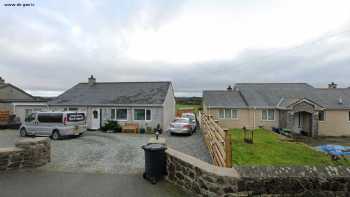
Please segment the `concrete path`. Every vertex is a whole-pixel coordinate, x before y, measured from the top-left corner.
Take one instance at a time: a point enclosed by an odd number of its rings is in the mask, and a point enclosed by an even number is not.
[[[164,181],[159,182],[155,185],[153,185],[139,176],[135,175],[100,174],[80,173],[46,172],[48,171],[35,170],[31,171],[27,171],[4,173],[0,173],[0,197],[68,197],[72,196],[77,197],[182,197],[191,196],[191,195],[180,190],[176,187]]]

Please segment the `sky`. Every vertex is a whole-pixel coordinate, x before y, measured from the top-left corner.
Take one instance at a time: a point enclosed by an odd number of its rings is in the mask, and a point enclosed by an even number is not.
[[[350,87],[350,21],[350,0],[182,0],[60,0],[52,1],[37,0],[19,1],[35,4],[27,7],[19,6],[11,7],[4,4],[19,2],[11,0],[0,0],[0,77],[36,96],[56,96],[80,82],[87,82],[87,78],[92,74],[96,77],[97,82],[112,81],[172,81],[177,96],[201,96],[202,90],[223,89],[238,82],[306,82],[317,87],[325,87],[333,81],[343,87]]]

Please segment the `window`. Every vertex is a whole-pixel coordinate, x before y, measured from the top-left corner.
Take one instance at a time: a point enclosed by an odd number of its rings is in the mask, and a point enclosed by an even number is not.
[[[319,111],[318,116],[319,114],[319,121],[324,121],[325,119],[325,112],[323,111]]]
[[[61,123],[63,120],[63,114],[61,113],[39,113],[38,116],[38,121],[42,123]]]
[[[234,109],[233,108],[231,112],[232,114],[232,119],[239,119],[239,111]]]
[[[149,110],[146,110],[146,120],[151,120],[151,110],[147,109]]]
[[[239,114],[238,111],[239,110],[233,109],[220,109],[219,112],[219,118],[222,119],[238,119]]]
[[[225,117],[225,113],[224,109],[220,109],[219,112],[219,117],[220,119],[224,119]]]
[[[93,111],[93,117],[94,119],[98,119],[98,111],[94,110],[96,111]]]
[[[231,117],[232,113],[231,115],[231,109],[225,109],[225,119],[231,119],[232,115]]]
[[[151,120],[151,110],[149,109],[134,109],[134,120]]]
[[[267,121],[273,121],[274,119],[274,110],[270,109],[266,110],[262,110],[262,120]]]
[[[116,109],[111,109],[111,120],[115,120],[116,118]]]
[[[34,113],[32,113],[25,118],[25,122],[33,122],[31,121],[35,120],[35,115],[37,114]]]
[[[78,111],[78,108],[69,108],[69,111]]]
[[[25,109],[25,118],[26,118],[32,114],[33,110],[31,109]]]
[[[116,112],[117,115],[116,116],[117,120],[127,120],[127,109],[118,109],[116,110],[117,114]]]

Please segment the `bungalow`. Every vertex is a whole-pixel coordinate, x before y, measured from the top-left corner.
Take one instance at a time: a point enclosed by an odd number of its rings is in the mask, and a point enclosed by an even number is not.
[[[175,117],[175,100],[173,87],[171,82],[96,82],[95,78],[91,76],[86,83],[79,83],[56,98],[48,103],[50,110],[57,111],[57,110],[80,111],[86,112],[87,116],[88,129],[98,129],[102,126],[109,120],[117,120],[120,124],[131,123],[138,123],[140,127],[146,128],[148,127],[155,128],[159,124],[162,128],[166,128]]]
[[[309,136],[350,136],[350,88],[337,88],[337,84],[331,83],[328,88],[317,88],[305,83],[238,83],[232,88],[230,87],[226,90],[203,91],[203,110],[216,118],[223,127],[232,128],[241,128],[244,126],[250,128],[264,127],[267,128],[275,127],[288,129],[293,132],[305,134]]]
[[[9,83],[5,83],[4,79],[0,77],[0,111],[5,111],[9,113],[10,115],[14,115],[19,118],[21,122],[24,122],[26,116],[27,116],[33,112],[31,111],[42,111],[47,110],[47,103],[48,99],[47,98],[37,97],[33,96],[21,89],[14,85]]]

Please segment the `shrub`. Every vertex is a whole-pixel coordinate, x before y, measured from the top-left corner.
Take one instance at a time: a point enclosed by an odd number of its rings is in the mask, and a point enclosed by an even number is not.
[[[121,128],[122,129],[118,122],[117,121],[109,120],[108,120],[106,124],[101,128],[103,132],[104,131],[112,130],[114,132],[121,132]]]

